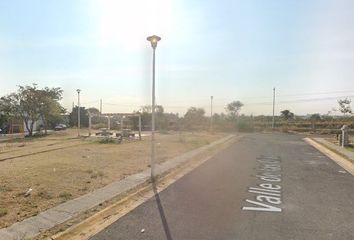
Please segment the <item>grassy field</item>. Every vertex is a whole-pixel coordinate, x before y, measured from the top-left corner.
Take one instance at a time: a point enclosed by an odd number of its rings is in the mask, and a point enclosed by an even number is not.
[[[0,189],[0,229],[16,222],[37,214],[42,211],[106,185],[114,181],[143,170],[149,167],[150,155],[150,139],[147,135],[142,141],[135,140],[125,141],[121,144],[110,143],[106,144],[99,143],[97,139],[83,138],[79,139],[75,137],[77,132],[72,130],[68,130],[45,137],[36,138],[26,142],[24,146],[16,143],[11,145],[2,143],[0,155]],[[156,147],[157,162],[163,162],[173,157],[221,138],[224,134],[212,134],[204,132],[197,133],[181,133],[157,134],[156,138],[157,142]],[[28,197],[24,195],[31,187],[32,191]]]

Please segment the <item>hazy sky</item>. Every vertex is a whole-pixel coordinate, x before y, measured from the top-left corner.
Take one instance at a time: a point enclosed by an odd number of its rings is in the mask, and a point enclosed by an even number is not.
[[[82,102],[85,107],[99,107],[99,98],[103,99],[103,112],[123,112],[137,110],[142,105],[151,104],[151,48],[145,37],[152,34],[160,35],[162,39],[157,48],[157,68],[156,89],[157,103],[164,105],[166,111],[184,113],[189,106],[204,107],[209,113],[210,95],[214,95],[214,108],[216,112],[223,112],[225,104],[233,100],[241,100],[245,105],[243,112],[247,114],[271,114],[272,88],[277,88],[277,99],[276,112],[287,108],[297,114],[318,112],[325,113],[337,106],[336,99],[341,96],[354,96],[354,1],[350,0],[246,0],[124,0],[47,0],[2,0],[0,6],[0,96],[16,90],[16,85],[37,83],[41,86],[60,87],[64,89],[63,105],[69,109],[76,100],[76,88],[82,89]]]

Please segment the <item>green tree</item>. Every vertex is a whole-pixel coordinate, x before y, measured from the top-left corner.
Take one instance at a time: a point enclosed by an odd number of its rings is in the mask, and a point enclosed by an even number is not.
[[[0,111],[0,129],[2,129],[8,124],[8,120],[9,120],[7,115],[3,112]]]
[[[10,105],[7,98],[3,97],[1,97],[0,100],[0,128],[3,130],[9,124],[10,120],[13,116],[12,105]]]
[[[89,123],[88,111],[87,110],[85,107],[80,107],[80,126],[83,127],[88,127]],[[75,106],[72,110],[72,111],[69,115],[69,125],[73,127],[78,125],[78,106]]]
[[[62,90],[59,88],[50,88],[38,89],[37,84],[33,84],[30,86],[19,86],[18,91],[5,96],[1,98],[0,103],[1,112],[5,112],[7,116],[11,118],[18,117],[22,119],[28,132],[29,136],[33,136],[33,128],[36,121],[42,119],[45,124],[48,122],[48,118],[62,114],[63,109],[58,101],[62,99]]]
[[[164,114],[164,110],[163,106],[157,104],[155,112],[156,112],[156,116],[155,120],[156,124],[156,129],[159,130],[166,130],[168,126],[168,120],[165,113]]]
[[[339,107],[339,111],[345,115],[349,113],[350,114],[352,114],[351,105],[350,107],[351,101],[351,100],[347,98],[343,99],[338,100]]]
[[[59,88],[49,88],[47,87],[41,90],[38,90],[38,96],[40,104],[39,110],[40,116],[43,121],[45,130],[45,134],[47,134],[47,131],[49,124],[54,125],[59,121],[61,121],[61,114],[65,113],[65,109],[61,106],[59,102],[62,98],[63,89]]]
[[[284,110],[279,113],[281,113],[281,117],[285,120],[287,121],[293,119],[294,119],[294,113],[293,113],[289,110]]]
[[[190,129],[192,130],[204,128],[206,124],[205,110],[201,108],[191,107],[190,107],[184,116],[183,121],[184,125],[186,129]]]
[[[88,108],[87,111],[88,112],[93,115],[100,115],[100,113],[99,109],[92,107],[90,108]]]
[[[231,118],[234,119],[238,116],[241,110],[244,105],[242,102],[238,101],[234,101],[232,102],[228,104],[227,104],[226,108],[225,108]]]
[[[155,126],[157,130],[159,130],[166,129],[168,124],[167,119],[164,113],[164,109],[162,105],[156,105],[155,108]],[[142,106],[139,112],[141,113],[142,126],[148,129],[152,128],[151,127],[151,121],[152,109],[151,105],[144,105],[146,106]],[[133,125],[136,125],[136,123],[133,123]],[[136,119],[135,119],[134,122],[138,120]]]
[[[322,120],[321,115],[318,113],[317,113],[310,115],[310,118],[309,118],[311,122],[312,128],[313,129],[315,129],[315,123],[321,120]]]

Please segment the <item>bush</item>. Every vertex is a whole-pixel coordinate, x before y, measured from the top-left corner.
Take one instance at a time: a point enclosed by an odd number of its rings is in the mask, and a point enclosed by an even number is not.
[[[254,131],[254,127],[252,122],[248,120],[244,119],[241,119],[237,121],[237,130],[241,132],[252,132]]]
[[[69,200],[72,196],[72,194],[67,192],[63,192],[59,194],[59,197],[63,199],[64,200]]]
[[[104,138],[100,140],[99,143],[104,144],[115,143],[114,139],[112,138]]]
[[[51,194],[45,190],[42,190],[38,192],[37,196],[38,196],[44,199],[48,199],[48,200],[53,198]]]

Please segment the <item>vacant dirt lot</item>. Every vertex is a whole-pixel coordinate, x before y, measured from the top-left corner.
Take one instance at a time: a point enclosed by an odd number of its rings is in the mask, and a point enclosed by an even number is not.
[[[2,143],[0,155],[0,189],[0,229],[15,222],[36,214],[60,203],[79,196],[108,184],[115,180],[123,178],[128,175],[141,171],[149,167],[150,155],[150,137],[144,137],[142,141],[125,141],[121,144],[110,143],[106,144],[99,143],[97,139],[75,139],[76,131],[70,130],[46,137],[34,139],[26,142],[25,147],[20,144],[8,145]],[[209,143],[224,136],[223,134],[195,133],[170,133],[168,134],[157,134],[157,162],[162,162],[187,151]],[[30,188],[33,189],[29,196],[24,195]]]

